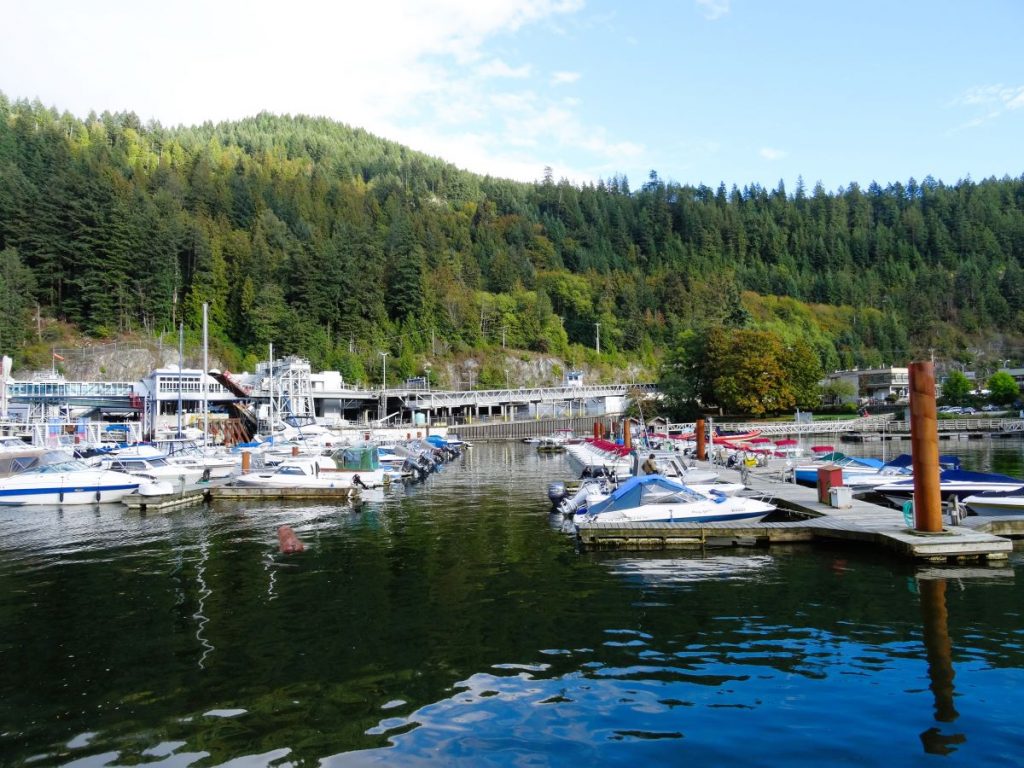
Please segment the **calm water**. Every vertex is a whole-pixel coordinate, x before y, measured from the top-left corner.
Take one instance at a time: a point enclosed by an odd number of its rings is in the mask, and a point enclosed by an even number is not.
[[[680,765],[1017,765],[1024,746],[1024,553],[1019,548],[1004,567],[929,568],[903,563],[875,550],[815,546],[657,554],[581,554],[547,514],[546,485],[572,475],[565,456],[540,456],[527,445],[480,445],[428,482],[368,504],[359,513],[327,506],[221,506],[142,516],[119,508],[0,510],[0,753],[1,765],[315,766],[384,765]],[[948,444],[972,466],[1021,475],[1021,442]],[[278,555],[275,528],[291,524],[308,547],[300,555]]]

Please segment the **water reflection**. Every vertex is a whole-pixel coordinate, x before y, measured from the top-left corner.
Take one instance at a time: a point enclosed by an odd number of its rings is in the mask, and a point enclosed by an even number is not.
[[[615,559],[607,563],[608,570],[613,575],[651,586],[670,586],[706,580],[728,581],[755,577],[773,566],[775,559],[770,555],[712,555],[699,557],[652,557]]]
[[[953,723],[959,716],[954,704],[955,689],[954,684],[955,673],[952,660],[952,644],[949,636],[946,597],[946,581],[942,578],[919,578],[918,585],[920,596],[923,636],[927,657],[930,686],[934,699],[934,718],[941,723]],[[938,727],[931,727],[919,735],[926,753],[946,755],[956,750],[956,746],[964,743],[967,739],[963,733],[943,733]]]
[[[943,753],[965,765],[1011,764],[1024,736],[1018,715],[1024,704],[1024,596],[1013,572],[1024,564],[1016,554],[1007,568],[914,568],[864,548],[803,546],[641,554],[575,553],[571,540],[552,528],[545,491],[548,482],[569,477],[565,460],[509,445],[481,446],[425,483],[366,503],[361,513],[328,504],[220,505],[150,517],[94,510],[13,519],[0,548],[0,762],[5,764],[316,765],[702,765],[754,765],[814,768],[823,760],[851,765],[914,764]],[[308,546],[305,554],[287,559],[276,555],[274,530],[292,524]]]

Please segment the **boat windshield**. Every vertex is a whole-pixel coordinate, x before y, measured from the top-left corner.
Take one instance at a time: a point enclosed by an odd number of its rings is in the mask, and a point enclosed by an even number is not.
[[[58,473],[79,471],[93,469],[80,460],[67,458],[62,460],[42,465],[35,469],[30,471],[35,471],[39,473]]]
[[[277,474],[282,475],[305,475],[309,473],[302,467],[297,465],[282,465],[277,469]]]
[[[702,495],[687,487],[682,487],[676,490],[672,490],[655,486],[648,486],[643,489],[641,495],[641,504],[666,504],[693,503],[706,499]]]

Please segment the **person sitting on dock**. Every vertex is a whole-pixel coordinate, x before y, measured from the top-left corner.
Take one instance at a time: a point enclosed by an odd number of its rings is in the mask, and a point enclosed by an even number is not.
[[[658,467],[655,458],[655,454],[652,453],[642,464],[642,469],[644,474],[650,475],[659,473]]]

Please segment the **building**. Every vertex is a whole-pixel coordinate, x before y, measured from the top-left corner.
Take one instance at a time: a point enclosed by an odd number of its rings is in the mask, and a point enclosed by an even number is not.
[[[858,404],[896,402],[904,402],[909,395],[909,369],[905,367],[885,367],[869,369],[856,369],[834,372],[826,376],[823,385],[836,384],[844,384],[849,393],[833,399],[824,405]]]

